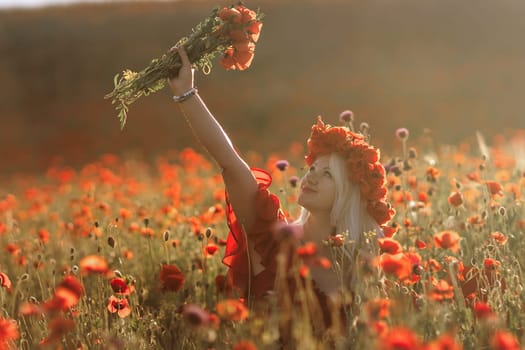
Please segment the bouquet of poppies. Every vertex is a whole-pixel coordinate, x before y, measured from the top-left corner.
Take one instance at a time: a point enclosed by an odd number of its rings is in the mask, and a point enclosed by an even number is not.
[[[241,4],[228,7],[214,9],[211,14],[195,27],[189,36],[180,39],[178,43],[159,58],[153,59],[149,65],[140,72],[125,70],[114,77],[114,90],[105,96],[106,100],[111,98],[119,117],[122,129],[126,122],[129,106],[138,99],[160,90],[165,86],[168,77],[176,74],[181,66],[181,60],[176,49],[178,45],[183,45],[191,62],[196,69],[201,69],[206,75],[211,71],[212,59],[219,55],[223,55],[220,62],[222,67],[228,70],[243,70],[248,68],[253,60],[255,44],[258,40],[262,26],[261,20],[263,16],[259,11],[253,11]]]

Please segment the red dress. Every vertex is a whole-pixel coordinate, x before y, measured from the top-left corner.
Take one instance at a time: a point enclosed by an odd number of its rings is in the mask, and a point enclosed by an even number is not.
[[[269,173],[263,170],[254,168],[252,171],[258,183],[258,189],[255,206],[256,210],[256,216],[254,224],[244,232],[243,227],[238,221],[226,196],[226,216],[230,231],[228,235],[226,249],[223,263],[229,267],[227,278],[243,297],[248,297],[248,287],[250,275],[247,251],[246,237],[252,242],[254,249],[261,257],[261,264],[266,268],[255,276],[251,276],[251,296],[258,298],[273,290],[277,267],[276,259],[279,249],[279,244],[274,238],[272,231],[274,225],[279,221],[286,222],[285,216],[280,207],[279,199],[267,190],[273,180]]]
[[[267,190],[273,180],[269,173],[263,170],[253,168],[252,171],[258,183],[258,190],[255,202],[256,216],[253,226],[246,229],[246,234],[238,221],[228,199],[226,199],[227,206],[226,210],[227,220],[230,230],[228,237],[223,263],[229,267],[227,279],[243,298],[251,296],[255,301],[260,300],[270,291],[274,291],[274,284],[277,272],[277,263],[276,258],[281,248],[280,243],[273,234],[273,226],[279,222],[286,223],[286,218],[281,208],[279,198]],[[253,244],[253,248],[261,257],[260,263],[264,266],[264,270],[251,278],[250,295],[248,295],[248,290],[250,275],[247,251],[246,238]],[[325,327],[329,327],[332,322],[328,298],[320,289],[316,287],[314,281],[313,288],[323,314],[322,316]],[[293,294],[296,289],[295,278],[288,278],[288,288],[293,300]],[[344,320],[344,311],[340,310]],[[296,249],[291,249],[292,253]]]

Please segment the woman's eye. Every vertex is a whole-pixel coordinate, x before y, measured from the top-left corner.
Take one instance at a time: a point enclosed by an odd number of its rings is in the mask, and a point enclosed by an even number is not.
[[[331,178],[332,176],[332,175],[329,171],[325,171],[324,174],[326,176]]]
[[[315,166],[311,166],[309,169],[310,172],[315,171]]]

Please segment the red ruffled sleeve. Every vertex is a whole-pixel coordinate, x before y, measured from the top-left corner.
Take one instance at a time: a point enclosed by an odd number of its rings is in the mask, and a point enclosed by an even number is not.
[[[255,201],[256,216],[254,224],[244,232],[243,227],[238,221],[226,194],[226,217],[230,231],[228,235],[226,249],[223,263],[229,267],[227,278],[243,297],[248,296],[248,288],[251,275],[251,295],[258,297],[273,289],[277,265],[275,259],[278,253],[279,245],[272,233],[273,226],[279,221],[286,222],[285,217],[281,209],[278,197],[268,191],[272,179],[269,173],[261,169],[251,168],[252,172],[258,182],[258,191]],[[265,267],[263,271],[252,277],[249,269],[246,238],[252,243],[254,249],[261,257],[260,263]]]

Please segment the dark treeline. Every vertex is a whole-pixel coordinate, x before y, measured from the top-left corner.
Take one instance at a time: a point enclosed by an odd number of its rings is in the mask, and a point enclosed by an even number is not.
[[[394,143],[394,130],[399,127],[409,127],[412,138],[422,134],[425,128],[431,129],[437,143],[454,143],[471,138],[478,129],[489,137],[508,129],[525,127],[521,104],[525,79],[525,45],[520,38],[525,29],[525,3],[518,0],[419,1],[415,0],[387,1],[245,1],[250,8],[260,7],[266,15],[263,30],[252,67],[245,72],[224,72],[217,62],[210,76],[198,75],[197,85],[214,113],[218,115],[240,149],[270,152],[285,148],[293,141],[303,142],[309,127],[319,114],[333,124],[342,110],[353,109],[358,123],[365,121],[371,125],[374,142],[387,148]],[[78,165],[109,152],[122,154],[131,150],[149,158],[168,149],[196,146],[167,90],[139,101],[132,106],[126,128],[121,132],[111,104],[102,97],[112,89],[114,75],[126,68],[139,70],[185,35],[218,4],[227,5],[227,1],[181,1],[168,3],[97,4],[0,12],[0,170],[40,170],[60,155],[67,164]]]

